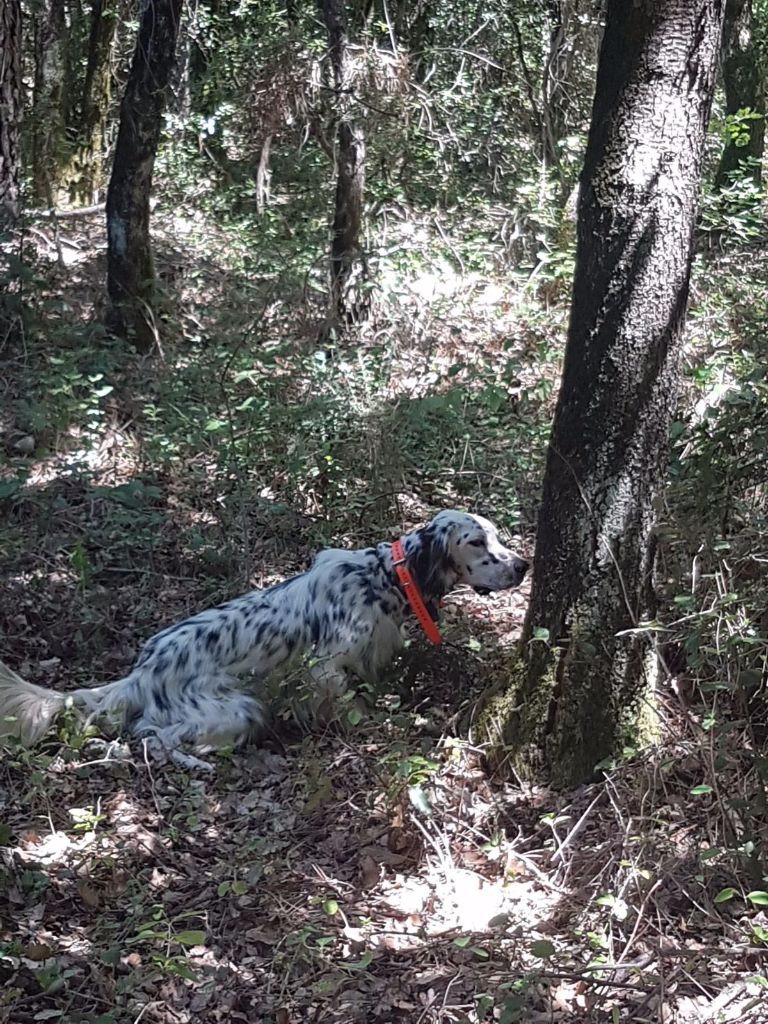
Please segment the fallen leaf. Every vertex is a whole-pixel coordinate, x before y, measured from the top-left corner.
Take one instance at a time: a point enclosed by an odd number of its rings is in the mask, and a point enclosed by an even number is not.
[[[367,889],[375,887],[378,883],[380,875],[380,867],[370,855],[365,855],[361,858],[360,865],[360,874],[362,887]]]
[[[81,878],[77,886],[78,892],[84,904],[91,908],[95,908],[99,906],[100,900],[100,896],[99,891],[86,880]]]
[[[27,945],[24,950],[24,956],[28,959],[34,961],[41,962],[50,958],[54,955],[54,951],[50,946],[45,943],[36,943],[34,942]]]

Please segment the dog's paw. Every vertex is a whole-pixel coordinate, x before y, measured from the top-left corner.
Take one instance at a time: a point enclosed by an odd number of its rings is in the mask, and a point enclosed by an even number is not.
[[[216,770],[213,765],[192,755],[185,754],[178,750],[170,750],[168,755],[172,761],[182,767],[207,773],[212,773]]]

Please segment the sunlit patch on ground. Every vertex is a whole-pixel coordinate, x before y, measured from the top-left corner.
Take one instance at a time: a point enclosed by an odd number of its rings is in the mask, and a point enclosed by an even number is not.
[[[505,680],[527,607],[529,581],[518,591],[485,599],[463,590],[445,603],[442,648],[429,650],[418,634],[383,691],[339,708],[340,729],[287,727],[283,708],[263,746],[219,758],[212,780],[146,761],[141,748],[82,745],[70,726],[43,751],[3,755],[0,776],[0,1020],[15,1024],[173,1024],[337,1022],[341,1024],[461,1024],[569,1021],[764,1022],[766,911],[749,914],[724,839],[734,828],[716,793],[690,796],[720,755],[710,746],[673,744],[610,770],[608,780],[565,796],[501,783],[465,739],[476,702],[490,683]],[[401,281],[382,276],[379,313],[340,353],[318,352],[318,298],[270,269],[259,286],[236,263],[236,245],[220,226],[185,219],[183,247],[158,208],[155,219],[159,276],[171,295],[162,358],[146,362],[125,351],[110,353],[98,329],[104,268],[98,229],[82,227],[76,260],[57,272],[55,248],[42,239],[60,311],[50,317],[56,344],[44,337],[9,365],[3,407],[1,656],[42,684],[64,688],[117,678],[129,668],[142,641],[163,625],[255,586],[268,586],[302,569],[322,545],[365,546],[425,521],[437,508],[456,505],[501,518],[528,554],[567,311],[565,302],[545,314],[518,281],[482,279],[438,258],[395,300]],[[746,805],[749,762],[731,738],[730,773],[718,781]],[[72,376],[54,395],[48,361],[54,350]],[[724,319],[718,308],[695,326],[706,334]],[[759,543],[751,545],[750,572],[761,570]]]

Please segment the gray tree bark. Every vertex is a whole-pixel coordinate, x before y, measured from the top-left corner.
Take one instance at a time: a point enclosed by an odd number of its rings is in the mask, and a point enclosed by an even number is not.
[[[501,755],[512,756],[519,770],[528,775],[543,771],[557,784],[570,785],[591,775],[596,765],[622,745],[655,676],[649,633],[635,630],[653,612],[654,508],[665,478],[668,429],[677,398],[679,349],[687,303],[698,189],[726,0],[609,0],[579,202],[577,251],[571,315],[562,380],[547,459],[537,531],[534,581],[517,674],[509,691],[486,708],[480,720]]]
[[[0,231],[10,222],[15,221],[20,211],[21,150],[20,145],[23,89],[21,59],[21,9],[20,0],[0,0],[0,112]]]
[[[173,64],[182,0],[148,0],[144,5],[135,52],[122,104],[113,168],[107,193],[108,275],[107,280],[110,303],[107,325],[114,333],[127,338],[142,352],[151,351],[156,339],[154,316],[155,282],[149,230],[149,205],[154,164],[162,127],[168,84]]]

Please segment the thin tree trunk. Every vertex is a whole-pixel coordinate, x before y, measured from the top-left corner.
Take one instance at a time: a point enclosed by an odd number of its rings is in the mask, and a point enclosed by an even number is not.
[[[554,168],[560,178],[562,187],[562,174],[559,155],[559,142],[563,134],[565,120],[562,99],[562,94],[566,84],[560,78],[561,57],[565,46],[565,31],[563,19],[563,3],[559,0],[550,0],[547,4],[547,13],[549,24],[546,34],[541,88],[542,130],[542,156],[546,168]]]
[[[21,206],[21,133],[23,90],[22,67],[22,16],[20,0],[0,0],[0,360],[9,341],[16,340],[21,322],[21,280],[11,261],[21,255],[21,242],[18,222]]]
[[[346,292],[359,246],[359,238],[362,225],[363,198],[365,181],[365,139],[362,125],[353,122],[351,108],[351,88],[347,51],[346,16],[344,0],[323,0],[322,7],[329,39],[330,55],[334,78],[334,94],[337,120],[336,187],[331,250],[331,297],[334,316],[343,321],[348,315]]]
[[[0,0],[0,229],[0,233],[10,223],[15,221],[20,211],[21,150],[20,145],[23,90],[21,60],[21,11],[20,0]]]
[[[177,41],[175,62],[171,75],[169,109],[185,127],[190,116],[191,108],[192,43],[192,27],[187,20],[184,31],[180,31]],[[189,16],[197,18],[197,10],[189,10]]]
[[[755,42],[751,0],[727,0],[722,49],[723,61],[723,79],[726,97],[726,114],[733,116],[743,110],[759,116],[746,118],[740,122],[738,135],[729,137],[722,154],[716,175],[716,187],[721,189],[727,186],[735,171],[752,179],[756,186],[760,186],[765,129],[765,105],[763,76],[759,52]]]
[[[111,99],[111,56],[121,5],[118,0],[91,0],[91,22],[87,64],[82,96],[80,128],[82,143],[77,157],[78,175],[73,187],[75,198],[84,203],[96,203],[103,180],[103,161],[105,145],[105,134]]]
[[[64,161],[64,79],[65,75],[64,54],[65,11],[64,0],[47,0],[37,18],[36,31],[34,96],[32,126],[32,186],[34,198],[39,202],[55,206]]]
[[[267,204],[269,193],[269,162],[273,135],[269,134],[264,137],[262,142],[259,162],[257,170],[255,187],[256,191],[256,208],[259,215],[263,214]]]
[[[151,0],[144,6],[136,48],[121,108],[113,169],[107,195],[108,269],[107,283],[110,302],[108,326],[115,334],[131,339],[139,351],[148,352],[156,341],[154,313],[155,283],[149,231],[149,204],[154,164],[162,127],[168,83],[173,63],[182,0]]]
[[[567,785],[582,780],[619,746],[655,676],[650,633],[636,630],[653,613],[654,507],[665,477],[667,433],[677,397],[679,348],[687,301],[698,190],[725,0],[609,0],[579,202],[577,255],[570,324],[562,381],[549,448],[537,534],[534,583],[517,676],[508,694],[487,708],[481,723],[500,727],[501,749],[512,750],[518,769],[528,775],[543,770],[554,782]]]

